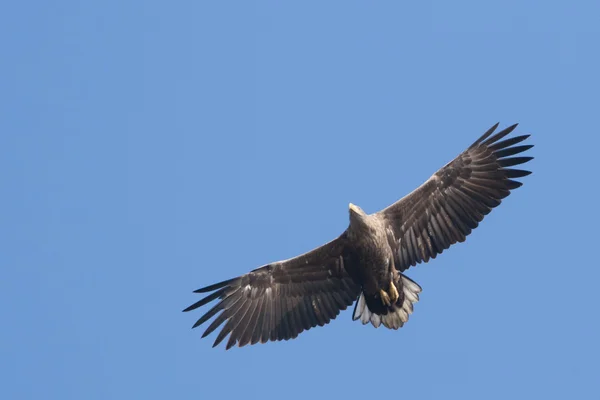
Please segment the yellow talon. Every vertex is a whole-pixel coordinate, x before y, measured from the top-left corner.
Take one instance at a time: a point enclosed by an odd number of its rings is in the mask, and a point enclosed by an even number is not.
[[[395,304],[399,297],[399,294],[392,280],[390,283],[389,295],[392,304]]]
[[[384,305],[389,307],[391,304],[389,296],[384,290],[380,289],[380,291],[379,291],[382,302]]]

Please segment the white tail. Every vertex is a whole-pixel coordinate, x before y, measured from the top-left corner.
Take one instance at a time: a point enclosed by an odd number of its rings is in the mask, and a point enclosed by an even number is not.
[[[393,305],[386,315],[380,315],[372,313],[369,309],[363,294],[361,293],[353,314],[353,320],[359,320],[364,324],[371,322],[376,329],[382,324],[389,329],[397,329],[403,326],[408,320],[409,316],[413,311],[413,304],[419,300],[419,294],[422,290],[420,286],[409,278],[401,274],[404,296],[404,300],[402,306],[397,305]]]

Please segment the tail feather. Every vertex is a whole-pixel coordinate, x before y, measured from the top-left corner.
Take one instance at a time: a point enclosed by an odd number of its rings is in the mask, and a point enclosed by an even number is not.
[[[356,304],[353,315],[353,320],[359,320],[364,324],[370,323],[377,329],[381,324],[390,329],[398,329],[404,325],[408,320],[409,316],[413,311],[413,304],[419,300],[419,294],[422,289],[418,284],[409,278],[401,274],[402,289],[403,293],[400,295],[397,303],[383,310],[371,311],[368,305],[368,299],[366,299],[364,293],[361,294]],[[376,309],[375,306],[370,308]]]

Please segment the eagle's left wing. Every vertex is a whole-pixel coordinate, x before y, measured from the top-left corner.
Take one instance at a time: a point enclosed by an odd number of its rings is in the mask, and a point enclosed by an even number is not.
[[[360,291],[359,286],[355,284],[346,271],[342,255],[346,243],[345,234],[333,241],[295,258],[266,265],[241,276],[196,290],[197,293],[214,292],[184,310],[191,311],[218,298],[218,302],[197,321],[194,328],[220,313],[207,328],[202,337],[206,336],[225,323],[214,343],[213,347],[219,344],[230,333],[226,348],[228,349],[236,344],[242,346],[259,342],[286,340],[296,337],[300,333],[318,325],[324,326],[355,301]]]
[[[534,157],[510,157],[534,147],[530,145],[516,145],[529,137],[529,134],[501,140],[515,129],[516,123],[491,137],[498,124],[496,124],[459,156],[439,170],[417,189],[400,200],[376,214],[386,220],[392,229],[397,251],[396,266],[400,271],[435,257],[456,242],[462,242],[490,211],[501,203],[501,200],[509,195],[511,190],[518,188],[523,184],[513,179],[530,175],[529,171],[509,168],[529,161]]]

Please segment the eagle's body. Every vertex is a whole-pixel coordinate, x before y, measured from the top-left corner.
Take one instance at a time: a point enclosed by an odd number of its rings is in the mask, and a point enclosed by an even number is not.
[[[402,289],[403,284],[400,278],[402,274],[395,269],[394,254],[397,248],[390,225],[378,214],[366,215],[359,207],[351,204],[349,208],[350,212],[350,225],[346,233],[347,247],[348,251],[343,256],[344,266],[355,282],[361,282],[363,295],[371,312],[381,315],[385,315],[396,309],[395,305],[396,301],[401,308],[404,300]]]
[[[376,215],[366,215],[358,207],[350,205],[350,223],[346,237],[349,251],[343,256],[346,268],[355,281],[362,282],[363,290],[373,295],[379,292],[380,288],[387,291],[391,279],[398,276],[393,261],[394,256],[389,237],[389,228],[385,222]]]
[[[492,136],[497,124],[459,156],[438,171],[416,190],[385,209],[373,214],[366,214],[357,206],[350,204],[350,223],[348,229],[334,240],[305,254],[290,259],[268,264],[247,274],[197,290],[198,293],[214,292],[183,311],[190,311],[217,299],[218,303],[199,319],[194,326],[198,326],[216,316],[203,335],[203,338],[225,323],[215,341],[215,346],[230,334],[227,347],[294,338],[301,332],[317,325],[325,325],[356,300],[353,319],[378,327],[382,324],[388,328],[397,329],[406,323],[421,290],[420,286],[402,273],[410,267],[435,257],[456,242],[462,242],[487,214],[515,189],[523,184],[512,179],[527,176],[530,172],[508,167],[528,162],[533,157],[508,157],[530,149],[532,145],[513,146],[530,136],[526,135],[501,140],[516,128],[516,124]]]

